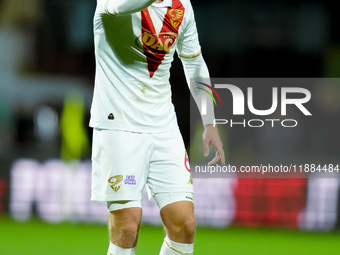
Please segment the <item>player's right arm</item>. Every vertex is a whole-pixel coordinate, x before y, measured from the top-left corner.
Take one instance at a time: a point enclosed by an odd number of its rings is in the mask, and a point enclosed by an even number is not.
[[[156,0],[98,0],[101,1],[104,6],[105,12],[111,15],[117,16],[120,15],[125,15],[141,11],[143,10],[153,3]]]

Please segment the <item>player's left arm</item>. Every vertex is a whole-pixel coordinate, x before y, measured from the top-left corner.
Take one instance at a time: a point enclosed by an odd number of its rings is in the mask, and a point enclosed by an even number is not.
[[[216,156],[207,165],[213,165],[221,161],[222,164],[225,164],[225,154],[223,149],[223,145],[221,141],[217,127],[213,125],[214,119],[215,119],[213,102],[211,98],[205,94],[206,92],[197,88],[194,83],[202,81],[207,83],[207,78],[209,78],[209,74],[207,66],[203,58],[202,54],[194,58],[186,58],[180,57],[183,65],[185,74],[190,91],[196,103],[201,114],[202,120],[204,127],[203,138],[204,152],[204,156],[208,157],[209,153],[209,146],[212,144],[216,151]],[[206,112],[203,112],[202,107],[201,109],[203,97],[207,98],[206,99]]]
[[[205,91],[211,92],[206,86],[203,90],[198,88],[195,84],[206,83],[210,83],[210,75],[208,69],[201,52],[196,25],[192,8],[191,5],[186,9],[187,13],[184,15],[188,15],[188,21],[186,25],[183,29],[183,33],[180,35],[177,47],[178,54],[183,65],[186,78],[190,91],[200,111],[204,128],[203,138],[204,150],[204,155],[209,156],[209,146],[213,145],[216,151],[215,157],[207,165],[213,165],[221,161],[222,164],[225,164],[225,156],[222,143],[217,129],[213,124],[215,118],[214,111],[214,107],[212,98],[206,96]],[[202,101],[204,97],[205,101],[205,109],[202,109]]]

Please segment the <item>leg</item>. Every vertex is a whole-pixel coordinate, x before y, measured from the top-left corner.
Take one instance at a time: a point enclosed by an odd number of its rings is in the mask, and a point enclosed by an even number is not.
[[[193,245],[194,239],[196,224],[193,207],[193,203],[190,201],[179,201],[168,204],[161,209],[161,214],[167,235],[164,241],[159,255],[174,255],[189,254],[193,254],[194,244]]]
[[[139,230],[141,219],[142,208],[132,207],[133,208],[128,208],[112,211],[110,211],[108,215],[109,227],[110,239],[111,243],[121,248],[127,249],[136,247],[138,238]]]
[[[192,202],[188,201],[180,201],[164,206],[161,210],[161,215],[166,231],[168,238],[173,241],[184,244],[192,244],[194,241],[195,230],[196,226],[196,222],[194,212],[194,207]]]
[[[183,141],[178,130],[160,134],[156,134],[151,138],[155,148],[152,155],[147,183],[150,191],[149,195],[157,204],[160,209],[161,215],[167,235],[161,248],[160,255],[170,255],[193,254],[193,246],[196,223],[193,206],[193,184],[190,173],[190,167],[188,163],[188,159]]]
[[[107,202],[108,210],[108,218],[110,238],[110,242],[108,254],[121,255],[134,255],[138,238],[139,229],[141,218],[141,206],[142,192],[146,182],[149,164],[148,160],[150,152],[149,147],[149,135],[145,134],[125,132],[113,130],[107,130],[95,129],[93,134],[92,171],[92,193],[91,200],[101,202]],[[126,145],[134,145],[136,151],[132,151],[133,147]],[[130,159],[133,154],[133,160]]]

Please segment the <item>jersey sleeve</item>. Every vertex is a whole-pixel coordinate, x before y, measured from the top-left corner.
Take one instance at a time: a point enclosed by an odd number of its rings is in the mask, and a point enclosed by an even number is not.
[[[188,86],[191,94],[197,106],[201,116],[203,125],[205,126],[214,123],[215,115],[214,111],[214,107],[212,98],[207,95],[213,93],[209,87],[210,85],[211,87],[209,71],[201,53],[199,56],[191,59],[181,58]]]
[[[184,27],[180,37],[178,38],[178,42],[177,49],[179,57],[188,59],[198,57],[201,53],[201,47],[199,41],[196,23],[192,6],[189,1],[189,5],[186,8],[186,17],[187,23]]]
[[[105,12],[111,15],[117,16],[120,15],[125,15],[133,13],[144,10],[146,8],[154,2],[156,0],[97,0],[103,5],[104,9]]]
[[[207,96],[207,92],[211,93],[210,89],[203,85],[204,89],[201,88],[203,83],[210,86],[210,77],[208,69],[201,52],[201,47],[199,41],[197,29],[193,10],[191,5],[189,1],[189,6],[187,7],[188,23],[184,28],[183,32],[179,38],[177,49],[178,55],[183,65],[184,70],[188,86],[193,97],[197,105],[201,115],[203,124],[205,126],[213,123],[215,118],[213,101],[211,97]]]

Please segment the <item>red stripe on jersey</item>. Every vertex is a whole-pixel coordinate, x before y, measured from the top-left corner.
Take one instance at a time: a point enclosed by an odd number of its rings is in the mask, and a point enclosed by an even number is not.
[[[182,4],[180,0],[173,0],[173,6],[168,8],[163,20],[163,26],[159,34],[157,34],[152,20],[148,9],[146,9],[141,12],[142,22],[142,39],[144,51],[144,54],[147,58],[148,65],[148,69],[150,74],[150,78],[152,78],[155,72],[164,59],[165,55],[170,52],[170,48],[174,43],[178,36],[178,32],[181,25],[183,21],[185,9]]]

